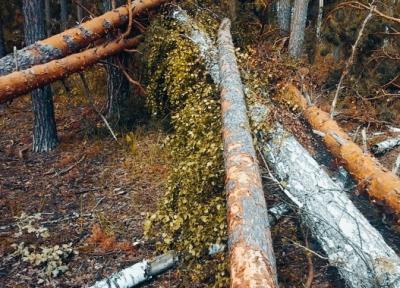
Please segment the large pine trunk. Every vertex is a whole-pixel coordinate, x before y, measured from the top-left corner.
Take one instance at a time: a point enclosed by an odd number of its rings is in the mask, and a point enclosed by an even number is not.
[[[33,91],[32,92],[32,108],[34,115],[33,146],[33,151],[38,152],[46,152],[55,148],[58,142],[54,112],[53,102],[51,88],[46,86]],[[43,0],[24,0],[23,3],[24,22],[25,42],[29,45],[38,40],[45,38],[46,36],[44,13],[44,4]]]
[[[130,88],[128,79],[124,75],[122,71],[118,68],[120,65],[125,66],[127,65],[129,60],[128,56],[123,54],[108,57],[107,62],[111,64],[106,66],[107,72],[107,107],[106,116],[109,121],[115,124],[119,124],[124,122],[127,117],[127,103],[129,98],[130,92]],[[109,11],[113,9],[113,4],[120,5],[122,1],[118,1],[114,4],[112,0],[103,0],[104,12]]]
[[[293,12],[291,20],[291,29],[289,43],[289,54],[293,57],[298,59],[301,55],[303,46],[304,38],[306,23],[308,6],[309,0],[295,0],[294,5]]]
[[[65,77],[73,73],[78,72],[83,70],[91,65],[95,64],[100,60],[104,58],[118,53],[127,48],[130,48],[138,44],[142,39],[141,35],[131,39],[118,39],[90,49],[71,55],[59,60],[54,60],[48,63],[34,66],[28,70],[19,71],[0,77],[0,104],[27,93],[34,89],[48,84]]]
[[[291,13],[291,0],[279,0],[276,2],[277,20],[278,24],[281,31],[281,32],[286,33],[284,34],[289,33],[290,29]]]
[[[125,5],[82,24],[75,28],[70,29],[46,39],[35,43],[16,52],[16,58],[12,53],[0,59],[0,75],[5,75],[16,70],[15,64],[17,61],[19,69],[26,69],[38,64],[46,63],[52,60],[61,58],[80,50],[96,40],[101,38],[112,30],[127,23],[129,11]],[[134,0],[132,4],[133,10],[132,16],[134,17],[147,10],[159,6],[167,0]]]

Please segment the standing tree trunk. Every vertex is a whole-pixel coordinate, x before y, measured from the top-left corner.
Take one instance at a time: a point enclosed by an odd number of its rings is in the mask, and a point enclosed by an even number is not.
[[[127,65],[129,61],[128,56],[121,54],[109,57],[107,61],[111,64],[106,66],[107,74],[107,105],[106,118],[114,124],[119,124],[125,121],[129,116],[127,112],[129,96],[130,96],[130,88],[128,79],[124,75],[122,71],[117,67]],[[110,10],[115,9],[115,5],[121,5],[124,1],[103,0],[104,13]]]
[[[67,0],[60,0],[60,15],[61,27],[61,31],[62,31],[66,30],[68,21],[68,15]]]
[[[6,54],[5,46],[5,42],[3,32],[3,23],[1,19],[0,20],[0,57],[4,57]]]
[[[291,10],[291,0],[278,0],[276,5],[277,15],[277,19],[280,30],[285,34],[289,33],[290,31]]]
[[[80,22],[81,22],[84,17],[84,15],[82,7],[82,0],[78,0],[76,1],[77,7],[77,21]]]
[[[51,0],[45,0],[45,15],[46,25],[47,37],[50,37],[52,33],[51,30]]]
[[[46,86],[33,91],[32,92],[32,108],[34,115],[33,144],[33,151],[38,152],[46,152],[52,150],[57,146],[58,142],[54,112],[52,95],[50,86]],[[23,0],[23,11],[25,20],[24,25],[25,41],[27,45],[33,44],[36,41],[45,38],[46,34],[44,16],[44,4],[43,0]]]
[[[295,0],[293,12],[291,20],[291,29],[289,43],[289,53],[292,57],[297,58],[301,56],[304,39],[305,29],[307,16],[307,12],[308,4],[309,0]]]

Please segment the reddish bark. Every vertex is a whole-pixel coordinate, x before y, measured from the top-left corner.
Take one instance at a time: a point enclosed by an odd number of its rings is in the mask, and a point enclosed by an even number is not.
[[[5,102],[24,94],[34,89],[45,85],[60,79],[73,73],[81,71],[87,67],[96,63],[101,59],[118,53],[124,50],[124,49],[132,47],[138,44],[142,39],[141,35],[128,40],[120,39],[105,44],[101,46],[86,50],[82,52],[68,56],[59,60],[54,60],[48,63],[34,66],[28,70],[19,71],[0,77],[0,103]]]
[[[219,54],[219,62],[221,81],[221,103],[223,123],[223,133],[225,168],[226,172],[227,211],[231,282],[231,287],[277,287],[275,260],[273,253],[271,236],[269,226],[266,206],[258,164],[250,130],[243,90],[234,52],[234,48],[230,31],[230,21],[226,18],[222,23],[218,34]]]
[[[127,24],[129,12],[127,6],[122,6],[114,10],[106,13],[89,21],[83,23],[77,27],[65,31],[61,33],[35,43],[18,51],[16,59],[13,54],[8,55],[0,59],[0,75],[4,75],[12,72],[16,70],[15,64],[17,61],[19,69],[26,69],[38,64],[46,63],[52,60],[61,58],[78,51],[94,41],[103,37],[108,32],[116,27]],[[132,13],[132,18],[149,9],[156,8],[167,0],[135,0],[132,4],[133,8]]]

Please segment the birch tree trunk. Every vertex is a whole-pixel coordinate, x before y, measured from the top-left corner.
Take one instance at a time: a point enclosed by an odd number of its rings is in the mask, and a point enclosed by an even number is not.
[[[329,114],[315,106],[308,107],[305,100],[299,91],[292,85],[288,85],[294,93],[289,94],[287,99],[291,99],[291,103],[301,109],[305,118],[314,129],[320,132],[324,143],[333,156],[340,160],[348,171],[370,197],[376,200],[375,203],[383,204],[388,211],[400,216],[400,196],[399,192],[400,182],[400,178],[393,173],[384,168],[377,159],[370,154],[364,152],[338,124],[335,120],[331,119]],[[288,90],[285,91],[282,89],[284,93],[288,93]]]
[[[304,37],[307,17],[307,13],[309,0],[294,0],[294,6],[292,15],[291,20],[291,27],[289,43],[289,53],[292,57],[297,59],[301,56],[303,47]]]
[[[34,116],[33,141],[33,151],[38,152],[47,152],[54,149],[58,145],[58,140],[55,120],[52,94],[50,86],[45,86],[33,91],[32,92],[32,108]],[[24,0],[23,3],[25,42],[29,45],[38,40],[45,38],[46,34],[45,25],[44,4],[43,0]]]
[[[324,0],[319,0],[319,7],[317,20],[316,31],[316,35],[317,41],[319,44],[320,40],[320,37],[322,24],[322,20],[324,4]]]
[[[106,13],[82,24],[75,28],[70,29],[61,33],[35,43],[16,52],[16,58],[12,53],[0,59],[0,75],[4,75],[15,71],[15,62],[17,61],[19,69],[27,69],[34,65],[46,63],[52,60],[61,58],[73,53],[77,52],[91,43],[101,38],[114,28],[127,24],[129,12],[126,6],[122,6],[114,10]],[[145,11],[157,7],[168,0],[134,0],[132,4],[133,10],[132,16],[134,17]]]
[[[281,31],[286,34],[290,32],[290,27],[291,15],[292,9],[291,0],[278,0],[276,3],[277,17],[278,25]]]
[[[227,210],[231,287],[277,287],[275,260],[273,252],[271,235],[268,221],[268,217],[260,173],[254,148],[246,108],[242,84],[236,61],[230,30],[230,21],[226,18],[221,24],[218,34],[219,62],[221,81],[221,104],[223,127],[224,156],[226,176]]]
[[[54,60],[48,63],[34,66],[29,69],[12,73],[5,76],[0,77],[0,104],[15,98],[21,95],[25,94],[33,89],[46,85],[69,75],[83,70],[89,66],[95,64],[101,59],[113,55],[122,51],[123,49],[130,48],[138,44],[142,39],[141,35],[128,40],[120,39],[109,42],[101,46],[96,47],[66,57],[59,60]]]

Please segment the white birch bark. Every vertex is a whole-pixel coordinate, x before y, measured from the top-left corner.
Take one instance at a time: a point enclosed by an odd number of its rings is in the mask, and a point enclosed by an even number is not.
[[[383,154],[397,147],[398,146],[400,146],[400,137],[393,137],[395,138],[390,138],[376,144],[371,147],[371,151],[376,155]]]
[[[121,271],[115,273],[109,277],[97,282],[92,286],[88,288],[129,288],[134,287],[144,282],[149,280],[155,276],[160,274],[165,271],[175,266],[178,261],[176,254],[172,252],[156,257],[153,261],[144,260],[129,267]]]

